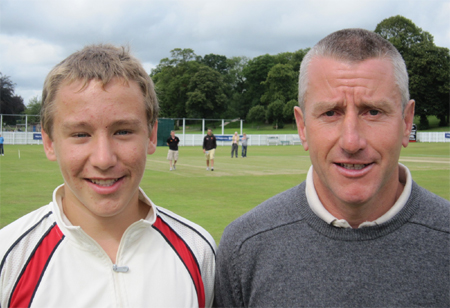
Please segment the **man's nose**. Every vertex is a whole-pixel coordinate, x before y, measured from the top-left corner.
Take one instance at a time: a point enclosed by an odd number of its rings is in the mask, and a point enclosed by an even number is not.
[[[366,139],[364,133],[364,126],[357,112],[352,111],[345,114],[341,127],[340,138],[339,143],[341,148],[346,152],[350,154],[354,154],[366,147]]]

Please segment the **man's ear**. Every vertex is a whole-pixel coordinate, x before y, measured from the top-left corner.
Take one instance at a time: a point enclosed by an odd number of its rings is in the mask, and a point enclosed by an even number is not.
[[[294,114],[295,116],[298,133],[305,151],[308,151],[308,146],[306,132],[305,121],[303,113],[300,107],[296,106],[295,108],[294,106]]]
[[[403,147],[407,147],[409,143],[410,135],[414,118],[415,108],[415,102],[414,100],[410,100],[405,107],[403,115],[404,127],[403,137],[402,142]]]
[[[43,142],[44,150],[48,159],[51,161],[56,161],[57,159],[54,148],[54,146],[53,142],[47,133],[42,129],[41,130],[42,140]]]
[[[157,141],[157,133],[158,123],[156,120],[151,131],[149,138],[149,143],[148,147],[147,154],[151,155],[152,154],[156,151]]]

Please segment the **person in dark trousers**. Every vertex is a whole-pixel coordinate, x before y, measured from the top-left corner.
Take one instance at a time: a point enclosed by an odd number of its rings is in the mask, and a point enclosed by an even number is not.
[[[4,156],[4,137],[2,137],[1,133],[0,136],[0,155],[3,156]]]
[[[178,137],[175,136],[175,131],[171,130],[171,135],[167,140],[167,144],[169,147],[167,158],[167,160],[169,160],[170,167],[170,171],[175,170],[176,170],[176,165],[178,158],[178,145],[180,141]]]
[[[230,224],[225,230],[221,239],[216,260],[215,307],[450,307],[450,202],[426,190],[414,182],[407,167],[399,163],[401,148],[408,146],[414,115],[415,102],[409,98],[407,72],[404,60],[392,44],[374,32],[361,29],[345,29],[329,35],[312,48],[302,60],[299,76],[299,107],[294,108],[298,131],[304,149],[308,151],[312,164],[304,182],[267,200]]]
[[[239,138],[240,138],[237,132],[235,132],[232,138],[232,145],[231,158],[233,158],[233,154],[235,154],[236,159],[238,156]]]
[[[209,170],[210,166],[210,161],[211,163],[211,171],[214,171],[214,160],[215,150],[217,146],[216,142],[216,138],[213,134],[211,129],[208,129],[207,134],[204,138],[203,143],[203,153],[205,154],[206,160],[206,166],[207,166],[206,170]]]
[[[241,138],[242,145],[241,143],[242,149],[242,153],[241,157],[245,158],[246,156],[247,158],[247,153],[248,139],[249,139],[246,134],[247,133],[244,133],[242,139]]]

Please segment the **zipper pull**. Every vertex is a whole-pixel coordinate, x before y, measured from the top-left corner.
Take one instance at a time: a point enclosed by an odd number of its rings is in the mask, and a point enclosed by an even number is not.
[[[113,271],[118,272],[122,272],[124,273],[129,271],[129,267],[127,266],[117,266],[115,263],[113,266]]]

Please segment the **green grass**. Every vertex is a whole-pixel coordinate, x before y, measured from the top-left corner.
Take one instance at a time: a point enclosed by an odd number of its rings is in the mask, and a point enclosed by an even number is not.
[[[148,156],[147,168],[141,186],[154,203],[173,211],[199,224],[211,233],[218,243],[224,229],[230,222],[272,196],[298,184],[304,180],[310,164],[308,153],[300,146],[250,146],[248,150],[248,158],[230,158],[230,147],[218,147],[216,154],[215,172],[207,171],[201,147],[180,147],[180,158],[176,171],[169,172],[169,165],[166,159],[167,147],[159,147],[154,155]],[[57,163],[48,161],[45,156],[42,146],[32,145],[17,146],[5,145],[6,156],[0,158],[0,228],[27,213],[51,201],[52,192],[56,186],[63,182]],[[410,168],[414,180],[424,187],[450,201],[450,143],[411,143],[402,153],[401,162]],[[17,157],[19,149],[21,158]]]

